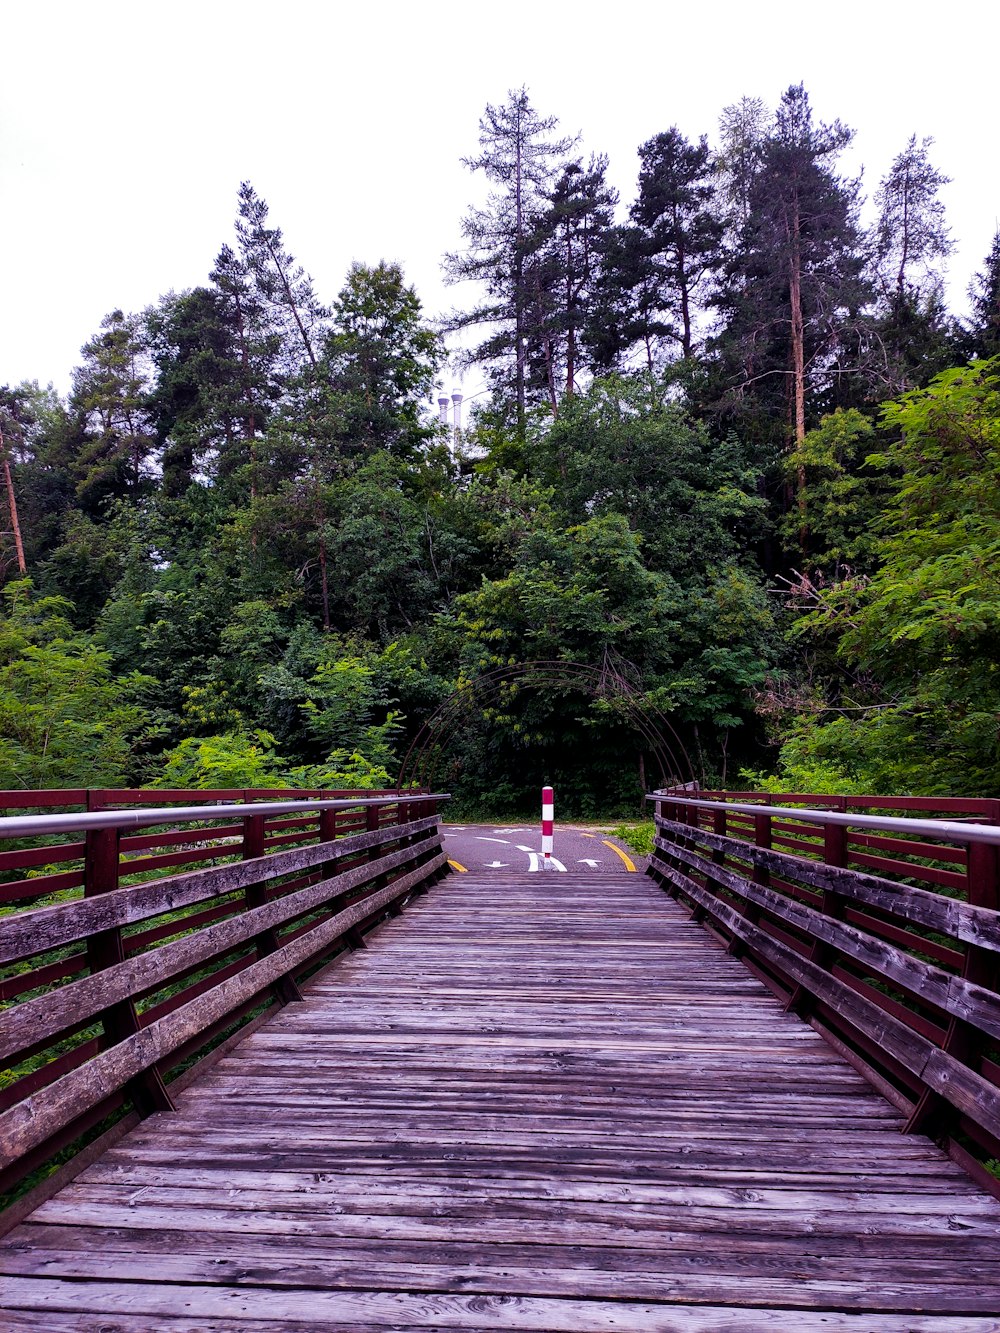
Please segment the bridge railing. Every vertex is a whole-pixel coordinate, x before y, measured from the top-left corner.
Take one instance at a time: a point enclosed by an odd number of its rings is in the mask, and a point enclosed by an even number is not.
[[[799,1012],[906,1114],[906,1130],[934,1136],[982,1185],[998,1193],[998,1180],[982,1163],[1000,1165],[1000,801],[696,792],[674,789],[653,794],[656,829],[650,872],[728,943],[792,1010]]]
[[[231,1031],[267,1007],[299,999],[298,983],[341,949],[363,947],[365,930],[423,888],[446,867],[436,806],[448,796],[425,793],[356,794],[218,804],[219,793],[104,793],[98,799],[63,801],[78,810],[0,818],[0,838],[13,840],[0,858],[0,1089],[0,1189],[7,1191],[23,1176],[124,1111],[134,1116],[171,1108],[170,1081]],[[130,802],[132,809],[108,808],[110,800]],[[184,806],[163,806],[164,799],[185,800]],[[50,794],[33,793],[35,804]]]

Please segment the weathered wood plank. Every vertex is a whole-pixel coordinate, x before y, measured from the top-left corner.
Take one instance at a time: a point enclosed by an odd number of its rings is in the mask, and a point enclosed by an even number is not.
[[[925,1139],[897,1134],[902,1120],[812,1029],[787,1013],[748,971],[649,880],[539,875],[501,880],[454,876],[308,987],[305,1003],[285,1007],[178,1097],[178,1112],[146,1120],[0,1244],[1,1298],[27,1329],[193,1333],[195,1329],[302,1330],[522,1329],[614,1333],[825,1329],[843,1333],[996,1333],[1000,1208]]]
[[[819,910],[794,901],[779,892],[759,886],[685,848],[657,839],[656,847],[720,883],[747,900],[763,907],[771,914],[835,948],[881,976],[895,981],[919,997],[991,1035],[1000,1037],[1000,995],[905,952],[851,925],[826,916]]]
[[[4,918],[4,928],[0,938],[0,963],[8,963],[76,941],[97,932],[134,923],[322,863],[346,859],[366,850],[421,833],[429,833],[437,827],[437,817],[428,817],[402,825],[389,825],[328,843],[315,843],[292,850],[132,886],[97,898],[79,900],[26,911]]]
[[[176,1009],[0,1115],[0,1170],[52,1136],[143,1070],[151,1067],[290,970],[300,966],[339,938],[345,931],[416,886],[445,863],[443,852],[425,865],[348,908],[272,954],[252,964],[220,986]]]
[[[472,1333],[509,1330],[526,1333],[708,1333],[806,1333],[801,1310],[703,1305],[698,1307],[617,1301],[567,1300],[515,1296],[505,1290],[476,1295],[362,1290],[341,1292],[277,1290],[104,1281],[87,1284],[54,1280],[9,1279],[0,1288],[0,1294],[16,1320],[35,1310],[47,1318],[54,1313],[64,1323],[20,1325],[53,1333],[95,1333],[109,1316],[115,1333],[227,1333],[238,1328],[245,1333],[277,1333],[277,1329],[347,1328],[357,1333],[386,1328],[396,1333],[448,1329]],[[856,1314],[824,1310],[820,1327],[827,1333],[998,1333],[995,1317],[960,1316],[952,1320],[933,1314]]]
[[[821,890],[831,890],[849,899],[876,907],[967,943],[1000,953],[1000,913],[927,890],[903,884],[857,870],[830,866],[755,846],[742,840],[713,833],[668,820],[657,818],[657,826],[677,836],[691,840],[777,874]],[[909,867],[917,876],[921,867]]]
[[[109,1005],[161,985],[180,972],[225,953],[267,929],[273,929],[306,912],[316,910],[335,897],[359,887],[379,874],[395,870],[413,861],[424,849],[423,843],[382,856],[377,866],[363,865],[240,914],[65,985],[0,1014],[0,1059],[5,1059],[94,1015]]]

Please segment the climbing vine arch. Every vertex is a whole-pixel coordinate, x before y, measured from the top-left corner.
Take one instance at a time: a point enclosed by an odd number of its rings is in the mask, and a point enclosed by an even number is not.
[[[400,788],[413,785],[432,791],[451,739],[465,720],[484,711],[513,685],[533,689],[571,689],[591,697],[612,700],[629,726],[642,738],[644,751],[654,763],[656,785],[665,787],[694,780],[695,772],[684,744],[668,717],[649,703],[626,664],[607,654],[600,665],[560,660],[536,660],[504,664],[463,680],[418,730],[401,765],[398,781]]]

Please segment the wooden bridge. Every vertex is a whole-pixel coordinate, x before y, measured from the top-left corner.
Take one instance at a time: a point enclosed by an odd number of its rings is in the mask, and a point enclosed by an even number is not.
[[[253,807],[80,812],[17,828],[2,895],[19,909],[0,920],[0,957],[7,966],[0,1049],[11,1071],[0,1098],[6,1184],[73,1144],[77,1155],[6,1211],[10,1230],[0,1245],[0,1303],[8,1329],[117,1333],[313,1330],[789,1330],[1000,1330],[1000,1210],[990,1158],[1000,1157],[1000,919],[996,867],[1000,809],[988,802],[821,802],[838,809],[771,809],[757,797],[657,795],[658,843],[648,874],[446,874],[433,794],[272,802],[243,793]]]

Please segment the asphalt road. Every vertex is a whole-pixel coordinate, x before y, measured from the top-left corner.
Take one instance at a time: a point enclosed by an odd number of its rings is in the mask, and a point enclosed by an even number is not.
[[[481,825],[444,823],[443,828],[445,850],[453,869],[460,871],[495,871],[498,875],[543,871],[540,825]],[[550,869],[556,872],[598,873],[638,871],[644,868],[644,861],[624,845],[600,832],[567,825],[560,825],[557,820],[554,832],[553,851]]]

